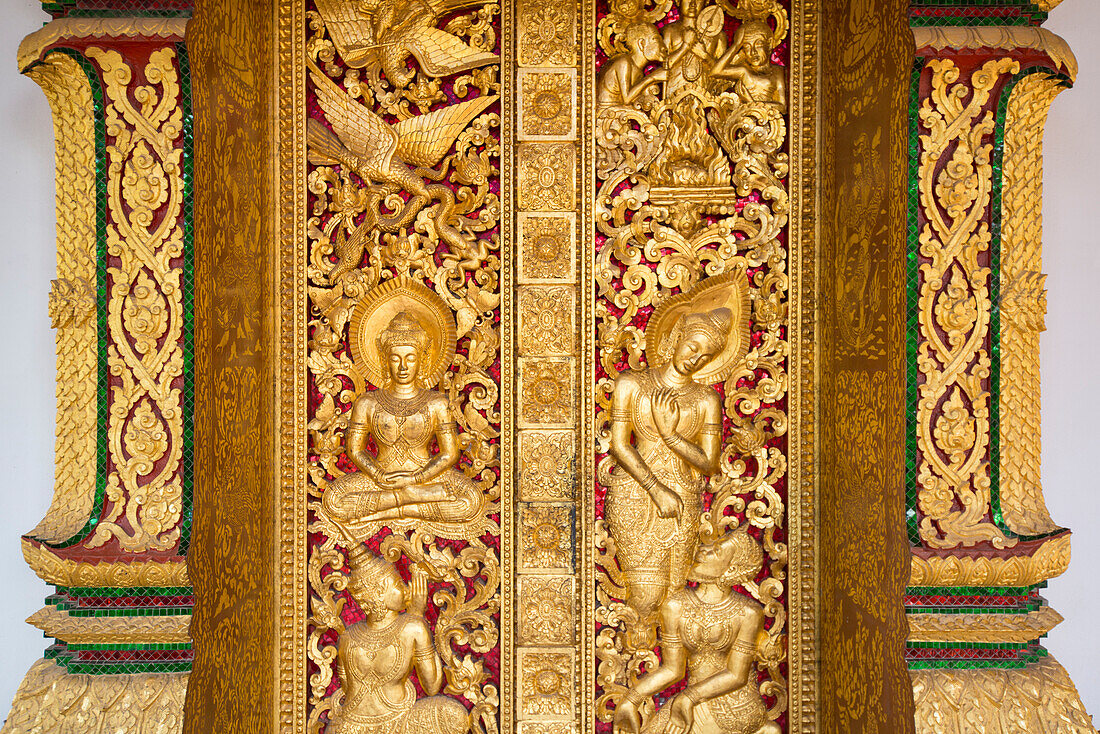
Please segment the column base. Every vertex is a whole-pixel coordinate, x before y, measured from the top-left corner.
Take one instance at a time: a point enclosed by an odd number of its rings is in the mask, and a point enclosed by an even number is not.
[[[0,734],[95,734],[124,731],[136,734],[177,734],[183,730],[183,709],[189,673],[154,673],[97,675],[68,673],[65,668],[48,659],[43,659],[36,662],[27,673],[15,696],[11,710]]]
[[[959,669],[940,668],[911,670],[916,711],[916,731],[920,734],[1022,734],[1039,732],[1095,734],[1095,729],[1067,672],[1054,658],[1049,655],[1024,667],[1015,669],[981,668]]]

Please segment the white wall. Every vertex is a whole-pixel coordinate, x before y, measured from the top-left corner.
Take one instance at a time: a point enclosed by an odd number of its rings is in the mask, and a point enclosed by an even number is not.
[[[1075,529],[1074,560],[1067,574],[1051,582],[1047,597],[1067,619],[1048,639],[1048,648],[1069,670],[1090,712],[1100,713],[1100,637],[1093,622],[1100,605],[1100,503],[1094,499],[1099,469],[1091,460],[1100,457],[1100,224],[1100,45],[1100,2],[1068,0],[1053,12],[1047,27],[1065,37],[1078,55],[1082,69],[1075,89],[1063,93],[1055,102],[1047,129],[1045,265],[1049,291],[1048,330],[1043,338],[1044,475],[1047,500],[1056,521]],[[15,54],[19,40],[47,18],[34,0],[7,0],[0,26],[0,240],[0,330],[5,358],[0,360],[0,632],[0,716],[5,715],[19,682],[46,645],[42,635],[22,620],[41,607],[48,589],[22,562],[18,538],[43,517],[52,491],[54,341],[47,315],[47,295],[54,272],[53,138],[49,108],[38,86],[15,71]]]
[[[1100,4],[1092,0],[1067,0],[1053,11],[1046,27],[1066,39],[1078,57],[1080,69],[1075,87],[1062,93],[1053,103],[1045,137],[1044,246],[1043,272],[1049,273],[1047,329],[1041,339],[1042,362],[1043,482],[1047,502],[1055,521],[1076,531],[1072,537],[1073,559],[1066,574],[1050,581],[1044,596],[1067,620],[1052,631],[1046,646],[1067,669],[1079,690],[1087,710],[1100,722],[1100,630],[1094,621],[1100,608],[1100,506],[1097,496],[1100,454],[1100,277],[1100,93]]]
[[[50,109],[39,86],[16,71],[16,51],[19,41],[49,18],[34,0],[4,0],[0,26],[0,355],[0,490],[0,662],[0,717],[5,717],[24,673],[41,654],[47,642],[40,631],[22,621],[41,607],[49,588],[32,573],[21,557],[19,537],[37,524],[48,507],[53,488],[54,388],[54,336],[47,314],[47,297],[55,271],[53,130]]]

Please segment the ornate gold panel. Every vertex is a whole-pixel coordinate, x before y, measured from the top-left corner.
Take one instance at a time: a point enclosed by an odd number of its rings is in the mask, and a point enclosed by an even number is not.
[[[901,526],[889,523],[901,462],[880,450],[896,423],[883,413],[871,441],[860,442],[858,424],[876,406],[900,407],[893,302],[898,270],[885,267],[893,209],[873,210],[870,181],[898,187],[883,134],[901,108],[895,91],[902,5],[874,13],[856,1],[824,9],[812,0],[590,0],[550,4],[525,0],[292,0],[200,2],[189,29],[195,103],[195,177],[175,153],[191,119],[168,102],[186,83],[168,48],[137,65],[103,43],[87,51],[103,75],[111,280],[105,324],[121,345],[109,354],[118,410],[106,416],[114,460],[91,548],[165,556],[104,565],[26,552],[58,584],[196,584],[194,614],[125,624],[46,607],[32,623],[75,646],[137,635],[165,646],[196,638],[194,672],[161,682],[167,732],[187,685],[186,731],[597,734],[687,731],[768,734],[880,726],[886,710],[908,713],[911,688],[901,665]],[[183,327],[175,268],[185,182],[195,184],[195,361],[195,546],[187,559],[170,557],[187,504],[175,477],[184,418],[175,380],[190,363],[176,348]],[[45,664],[28,677],[26,696],[96,709],[102,680],[58,682]],[[869,28],[826,90],[821,38]],[[77,273],[58,286],[51,306],[63,328],[80,323]],[[842,711],[823,703],[822,654],[853,687]],[[850,529],[860,529],[880,567],[867,584],[853,577],[863,562]],[[118,699],[131,728],[153,730],[147,700]],[[77,85],[56,103],[88,106],[88,92]],[[1048,627],[1049,612],[1000,634]],[[883,703],[860,708],[853,700],[874,687]],[[839,557],[853,569],[820,576]],[[828,303],[855,305],[834,321]],[[844,99],[853,109],[822,121]],[[66,74],[62,60],[38,73]]]

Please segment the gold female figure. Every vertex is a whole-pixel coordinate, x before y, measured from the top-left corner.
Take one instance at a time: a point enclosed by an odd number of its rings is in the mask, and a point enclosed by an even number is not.
[[[690,579],[699,582],[697,589],[684,588],[669,596],[660,609],[660,635],[661,665],[650,674],[642,677],[617,705],[614,721],[617,734],[781,734],[778,724],[768,720],[758,687],[752,678],[757,638],[763,630],[764,614],[761,605],[731,589],[754,579],[762,567],[763,553],[758,543],[741,529],[714,543],[701,546],[696,553]],[[658,713],[643,729],[639,711],[641,702],[683,679],[686,673],[689,685]]]
[[[412,519],[448,523],[465,523],[477,516],[483,508],[484,495],[465,475],[454,469],[459,457],[457,427],[448,399],[438,392],[424,388],[418,379],[430,347],[430,336],[415,317],[404,311],[397,313],[377,338],[377,351],[389,378],[380,390],[362,393],[353,404],[344,449],[359,471],[333,480],[323,493],[322,505],[325,512],[349,537],[362,540],[382,521],[401,519]],[[367,443],[372,436],[378,451],[372,456]],[[433,454],[432,443],[439,449]]]
[[[630,644],[637,648],[652,647],[653,630],[658,609],[669,591],[684,585],[696,544],[705,478],[717,473],[721,449],[722,405],[719,394],[712,387],[698,384],[692,378],[716,356],[725,350],[732,321],[730,309],[720,308],[700,313],[689,313],[680,318],[670,355],[661,363],[642,370],[627,370],[616,379],[612,395],[610,451],[618,470],[612,472],[604,511],[616,546],[616,555],[626,581],[626,603],[636,612],[639,622],[631,631]]]
[[[366,619],[347,628],[338,639],[337,668],[345,698],[335,710],[327,731],[331,734],[416,734],[429,731],[444,734],[463,734],[470,729],[467,710],[455,700],[439,694],[444,680],[442,664],[433,643],[433,635],[423,615],[427,600],[426,574],[418,567],[414,567],[410,590],[406,588],[394,566],[368,551],[363,545],[355,543],[349,552],[350,576],[348,589],[366,614]],[[418,700],[410,677],[414,672],[427,696]]]

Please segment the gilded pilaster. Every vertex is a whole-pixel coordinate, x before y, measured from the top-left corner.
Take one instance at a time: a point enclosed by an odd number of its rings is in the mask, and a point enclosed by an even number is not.
[[[19,49],[19,69],[41,85],[53,110],[56,145],[57,217],[57,277],[50,292],[50,318],[57,331],[57,443],[54,499],[45,518],[22,539],[24,558],[40,577],[57,587],[45,606],[27,620],[54,641],[21,685],[3,731],[172,732],[181,730],[184,694],[191,665],[190,612],[193,597],[184,562],[191,532],[191,382],[190,101],[187,57],[182,41],[190,4],[172,2],[147,18],[138,10],[132,18],[87,7],[77,1],[46,5],[56,19],[26,38]]]
[[[909,258],[909,527],[914,560],[906,600],[911,630],[906,653],[914,686],[918,732],[1094,731],[1068,675],[1039,643],[1062,619],[1038,593],[1048,580],[1062,573],[1069,563],[1069,532],[1056,524],[1047,512],[1040,481],[1039,337],[1045,314],[1045,275],[1041,272],[1043,131],[1051,102],[1077,73],[1076,60],[1063,40],[1040,26],[1055,3],[1001,2],[995,12],[978,2],[936,3],[919,0],[910,4],[910,20],[918,48],[911,107]]]

